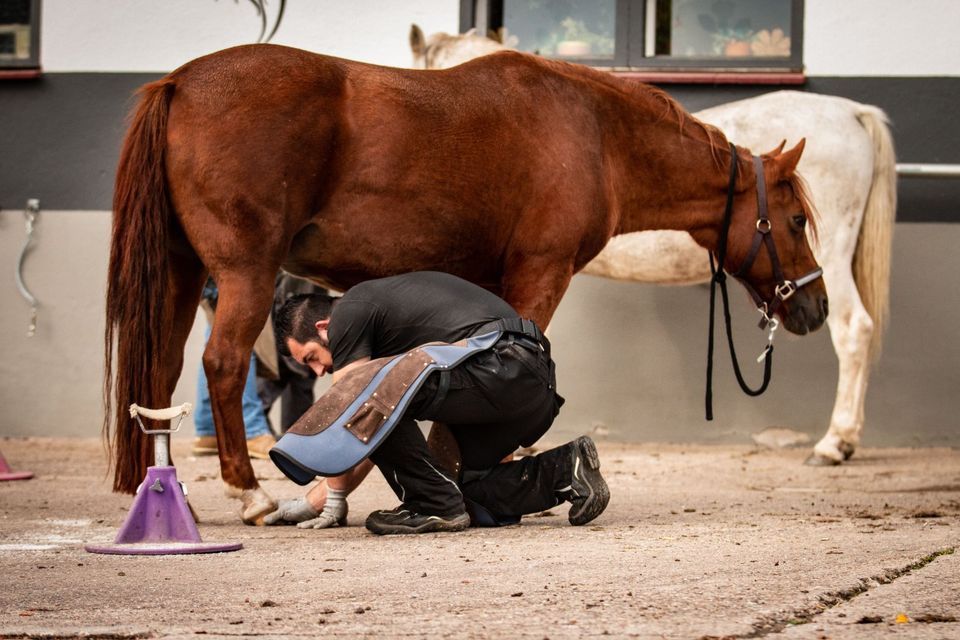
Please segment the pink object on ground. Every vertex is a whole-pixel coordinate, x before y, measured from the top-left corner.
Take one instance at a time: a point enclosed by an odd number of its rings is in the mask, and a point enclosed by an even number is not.
[[[32,472],[13,472],[7,464],[1,452],[0,454],[0,481],[5,481],[22,480],[34,477]]]

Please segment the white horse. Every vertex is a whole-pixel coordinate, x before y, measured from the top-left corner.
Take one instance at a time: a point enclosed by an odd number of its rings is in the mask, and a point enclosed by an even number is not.
[[[894,150],[886,116],[880,109],[843,98],[791,91],[780,91],[699,111],[694,116],[721,129],[730,140],[749,148],[775,148],[783,137],[808,139],[798,169],[808,183],[812,199],[819,209],[819,243],[810,242],[821,266],[831,302],[827,323],[839,363],[838,389],[828,431],[816,445],[806,463],[816,465],[838,465],[852,455],[860,441],[864,423],[864,405],[870,365],[879,355],[888,310],[890,257],[896,205],[896,174]],[[666,284],[692,284],[706,282],[710,277],[707,254],[686,232],[650,231],[615,236],[582,272],[622,280]],[[442,61],[455,64],[506,48],[493,40],[470,34],[458,36],[437,33],[426,39],[415,24],[409,36],[416,67],[437,69]]]

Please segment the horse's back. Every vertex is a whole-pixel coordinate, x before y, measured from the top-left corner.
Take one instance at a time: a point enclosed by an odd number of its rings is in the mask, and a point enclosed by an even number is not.
[[[522,226],[542,230],[562,210],[569,240],[551,241],[551,251],[565,252],[561,259],[575,261],[580,253],[600,249],[613,225],[603,192],[604,150],[595,109],[598,97],[590,79],[579,79],[576,69],[513,52],[499,53],[444,71],[422,71],[375,66],[273,45],[254,45],[227,50],[193,61],[170,75],[175,87],[170,109],[167,168],[173,203],[188,236],[237,234],[237,220],[244,222],[245,252],[272,246],[288,270],[303,275],[337,272],[324,282],[338,289],[389,272],[371,272],[368,256],[385,256],[408,250],[397,246],[398,224],[416,237],[417,254],[378,262],[410,270],[418,261],[483,282],[499,280],[505,254],[529,235],[516,230]],[[200,254],[206,265],[214,258]]]
[[[850,158],[847,166],[855,173],[846,177],[862,179],[872,173],[872,159],[871,144],[857,116],[862,105],[847,98],[794,91],[778,91],[756,97],[724,104],[701,111],[696,114],[700,119],[721,128],[731,141],[759,152],[775,147],[784,137],[793,142],[800,138],[807,138],[807,143],[798,168],[804,175],[828,166],[832,173],[843,166],[836,162],[838,158]]]

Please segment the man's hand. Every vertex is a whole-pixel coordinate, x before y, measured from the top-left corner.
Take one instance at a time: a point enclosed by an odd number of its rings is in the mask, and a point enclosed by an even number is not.
[[[273,525],[277,524],[282,525],[300,523],[317,519],[320,514],[309,502],[304,496],[297,498],[281,500],[278,503],[278,508],[265,516],[264,521],[265,525]]]
[[[296,525],[300,528],[324,529],[334,525],[345,526],[348,510],[348,506],[346,501],[347,491],[328,488],[326,499],[322,513],[317,517],[310,520],[300,522]]]

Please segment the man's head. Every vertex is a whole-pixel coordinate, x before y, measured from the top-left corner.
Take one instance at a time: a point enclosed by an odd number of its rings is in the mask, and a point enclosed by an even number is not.
[[[274,316],[274,329],[278,352],[283,355],[291,355],[297,362],[307,365],[319,376],[331,370],[333,365],[327,332],[334,299],[326,294],[315,293],[295,295],[288,299]]]

